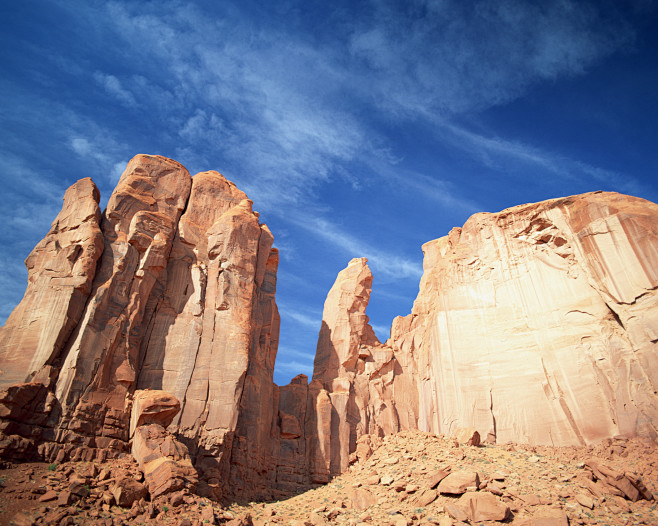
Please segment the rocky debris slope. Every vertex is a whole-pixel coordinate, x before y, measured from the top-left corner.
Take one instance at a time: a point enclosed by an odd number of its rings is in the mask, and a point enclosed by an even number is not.
[[[580,524],[655,524],[658,520],[658,511],[651,493],[658,491],[658,452],[655,443],[634,439],[608,440],[596,447],[562,447],[508,445],[466,446],[452,438],[415,431],[404,431],[387,437],[368,459],[357,461],[343,474],[326,485],[280,502],[234,507],[233,511],[244,517],[248,514],[256,526],[282,524],[295,526],[337,524],[392,526],[425,525],[495,524],[502,523],[528,526]],[[594,475],[589,465],[605,466],[606,471],[630,480],[645,488],[645,495],[636,500],[624,493],[618,494],[613,488],[592,492]]]
[[[368,457],[357,461],[343,474],[326,485],[280,501],[223,507],[204,498],[178,490],[151,500],[145,496],[146,482],[135,461],[128,457],[104,463],[92,462],[65,462],[61,464],[25,464],[0,468],[0,524],[127,524],[147,524],[198,525],[202,524],[316,526],[334,524],[392,526],[427,525],[453,526],[469,524],[514,524],[519,526],[612,524],[649,525],[658,523],[658,512],[652,494],[658,491],[658,451],[654,443],[637,439],[610,439],[595,447],[567,447],[559,448],[513,444],[476,447],[458,443],[454,438],[413,431],[405,431],[385,437]]]

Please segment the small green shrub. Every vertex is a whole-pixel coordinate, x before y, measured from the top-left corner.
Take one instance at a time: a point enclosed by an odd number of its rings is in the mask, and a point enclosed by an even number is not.
[[[55,471],[57,467],[57,464],[55,463],[51,463],[53,464],[48,465],[47,469],[50,471]]]

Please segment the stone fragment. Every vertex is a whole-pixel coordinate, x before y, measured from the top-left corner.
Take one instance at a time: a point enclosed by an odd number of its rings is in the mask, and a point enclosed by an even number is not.
[[[57,499],[57,492],[53,490],[48,490],[42,495],[38,498],[39,503],[40,502],[49,502]]]
[[[421,507],[425,507],[435,501],[438,495],[436,490],[430,489],[426,489],[414,497],[413,502],[415,506]]]
[[[368,490],[364,488],[358,488],[349,490],[349,498],[352,504],[353,509],[357,511],[364,511],[377,502],[377,497]]]
[[[465,510],[460,506],[456,504],[449,503],[444,506],[445,511],[449,516],[458,521],[468,521],[469,517]]]
[[[594,507],[594,500],[590,497],[582,493],[577,493],[575,496],[576,501],[581,505],[586,508],[593,509]]]
[[[490,493],[484,492],[476,492],[478,493],[469,492],[460,497],[458,504],[465,512],[468,517],[471,521],[504,521],[509,516],[510,508],[498,500],[495,496]]]
[[[476,429],[472,428],[464,428],[458,428],[455,433],[455,439],[461,444],[469,446],[474,446],[476,447],[480,445],[480,434]]]
[[[428,488],[432,489],[436,488],[439,483],[445,478],[447,477],[450,472],[449,470],[437,470],[429,475]]]
[[[226,522],[226,526],[253,526],[253,520],[251,514],[246,514],[245,516],[233,519]]]
[[[374,474],[369,476],[365,479],[364,484],[369,485],[376,485],[380,483],[381,478],[379,474]]]
[[[470,487],[478,488],[480,479],[477,472],[464,470],[451,473],[447,476],[439,483],[438,488],[439,493],[458,495],[465,493]]]
[[[156,499],[158,496],[184,489],[194,491],[198,482],[198,474],[191,461],[187,447],[176,439],[161,426],[157,424],[139,426],[135,431],[133,441],[132,453],[144,474],[147,487],[152,499]]]
[[[63,490],[58,493],[57,497],[57,501],[56,505],[59,507],[68,506],[72,503],[74,499],[72,493],[68,490]]]
[[[134,502],[147,497],[148,493],[147,488],[142,484],[138,482],[133,478],[128,476],[123,476],[118,478],[110,488],[110,490],[114,498],[117,505],[126,508],[130,508]]]
[[[534,517],[529,522],[528,526],[569,526],[569,521],[567,515],[563,510],[552,508],[545,508],[536,512],[535,510]]]
[[[180,403],[178,399],[166,391],[149,389],[147,390],[138,390],[134,393],[130,424],[130,436],[132,436],[136,428],[141,425],[150,424],[158,424],[165,428],[169,426],[180,409]]]
[[[491,482],[489,482],[486,487],[486,490],[493,494],[498,496],[502,496],[503,494],[503,490],[501,486],[495,483]]]

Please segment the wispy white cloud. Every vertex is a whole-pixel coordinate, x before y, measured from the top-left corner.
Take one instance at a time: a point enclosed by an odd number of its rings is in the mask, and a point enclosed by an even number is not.
[[[592,5],[567,0],[551,1],[536,5],[514,0],[471,2],[421,0],[412,4],[373,0],[371,16],[343,20],[332,40],[320,39],[299,29],[295,34],[277,26],[254,26],[238,8],[223,5],[212,17],[193,4],[161,2],[158,9],[119,2],[108,3],[103,25],[110,24],[118,38],[127,43],[141,42],[135,56],[154,57],[165,67],[160,78],[138,74],[123,77],[107,72],[95,72],[95,80],[125,105],[150,102],[155,110],[166,108],[177,157],[193,171],[221,160],[220,168],[253,198],[264,212],[313,201],[319,186],[334,177],[362,190],[379,178],[394,179],[442,205],[476,211],[478,207],[436,175],[396,168],[402,160],[393,145],[369,124],[369,119],[354,113],[351,100],[369,105],[375,116],[395,122],[424,121],[441,126],[458,116],[512,101],[537,82],[581,74],[598,61],[633,41],[633,31],[622,19],[607,17]],[[526,146],[495,138],[478,137],[452,123],[453,135],[460,133],[474,149],[481,160],[492,165],[491,155],[506,155],[509,160],[546,166],[556,159]],[[358,159],[372,179],[356,178],[346,166]],[[595,178],[597,167],[580,173]]]
[[[501,170],[507,170],[526,171],[530,169],[548,172],[558,179],[569,180],[586,180],[596,184],[607,186],[611,184],[630,194],[639,193],[641,186],[638,182],[623,174],[609,170],[593,166],[581,161],[516,140],[511,140],[498,136],[489,136],[471,131],[464,127],[445,122],[439,128],[443,130],[442,139],[452,142],[453,146],[469,153],[489,167]]]
[[[375,332],[378,337],[383,341],[384,341],[390,337],[390,326],[379,325],[375,324],[371,324],[371,326]]]
[[[321,323],[322,317],[321,315],[315,316],[308,315],[279,305],[279,312],[283,320],[284,319],[290,319],[303,326],[319,331]]]
[[[303,351],[289,347],[289,346],[280,345],[278,351],[285,354],[287,356],[296,358],[296,359],[312,363],[314,359],[315,355],[315,347],[307,351]]]
[[[446,0],[439,2],[419,1],[414,4],[375,0],[373,16],[355,21],[349,49],[361,66],[368,69],[373,80],[366,88],[373,98],[392,111],[413,116],[424,115],[431,119],[436,112],[446,115],[482,109],[513,100],[534,83],[582,73],[598,60],[633,41],[633,30],[618,17],[607,17],[590,4],[565,0],[544,2],[537,4],[512,0],[483,0],[476,2]]]
[[[93,76],[97,83],[103,87],[108,94],[115,98],[121,103],[128,107],[133,108],[137,107],[137,102],[135,99],[134,95],[123,87],[120,81],[116,76],[96,71]]]
[[[367,257],[370,265],[374,271],[388,277],[418,280],[422,274],[422,268],[420,264],[400,256],[392,252],[388,252],[376,247],[371,246],[366,242],[345,231],[337,225],[321,217],[300,214],[296,217],[290,219],[299,227],[310,232],[340,249],[350,258],[355,257]]]
[[[103,183],[107,184],[110,189],[117,183],[129,160],[127,157],[119,161],[117,153],[118,148],[113,148],[112,140],[106,139],[89,138],[77,136],[71,136],[69,139],[69,147],[80,157],[92,161],[98,167],[99,171],[98,175],[103,177]],[[93,178],[99,183],[97,175]]]
[[[277,360],[277,369],[283,372],[298,374],[305,374],[310,378],[313,373],[313,365],[306,362],[302,362],[294,360]]]

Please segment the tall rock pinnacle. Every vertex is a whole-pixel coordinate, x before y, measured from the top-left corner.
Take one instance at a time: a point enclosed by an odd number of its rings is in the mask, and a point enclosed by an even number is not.
[[[96,272],[96,264],[103,251],[104,241],[100,226],[101,215],[99,207],[100,194],[91,179],[85,178],[72,185],[65,193],[62,210],[55,219],[47,235],[34,249],[25,261],[28,272],[28,285],[23,300],[14,310],[0,331],[0,386],[4,387],[23,381],[58,359],[63,348],[81,316]],[[44,381],[50,380],[47,371]]]

